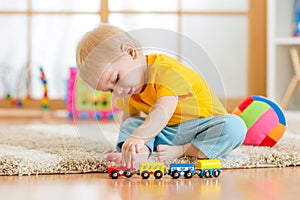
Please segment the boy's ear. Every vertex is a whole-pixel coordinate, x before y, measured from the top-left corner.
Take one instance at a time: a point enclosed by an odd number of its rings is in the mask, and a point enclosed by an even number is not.
[[[137,58],[137,49],[132,44],[128,43],[123,43],[121,46],[121,48],[122,52],[127,54],[131,56],[133,59]]]

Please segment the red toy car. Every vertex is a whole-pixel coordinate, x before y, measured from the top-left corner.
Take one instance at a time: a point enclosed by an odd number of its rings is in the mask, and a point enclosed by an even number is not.
[[[116,179],[120,176],[125,176],[126,178],[130,178],[131,176],[135,174],[135,170],[132,166],[131,168],[124,167],[121,165],[117,165],[113,162],[109,161],[107,162],[108,168],[108,173],[109,177],[113,178],[111,179]]]

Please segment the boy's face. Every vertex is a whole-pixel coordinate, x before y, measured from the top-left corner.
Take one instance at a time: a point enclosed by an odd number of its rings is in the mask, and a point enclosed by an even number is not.
[[[105,68],[96,88],[97,90],[106,91],[111,91],[115,95],[119,97],[124,98],[131,96],[132,94],[136,94],[140,92],[146,81],[147,71],[147,65],[145,61],[145,56],[144,59],[134,57],[129,54],[125,54],[112,63],[107,67]]]

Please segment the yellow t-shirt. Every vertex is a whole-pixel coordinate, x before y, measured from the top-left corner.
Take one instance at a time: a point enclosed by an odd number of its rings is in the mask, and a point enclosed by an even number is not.
[[[159,98],[163,96],[179,96],[178,104],[174,113],[167,125],[174,125],[189,120],[195,119],[201,117],[207,117],[226,114],[226,110],[219,100],[209,87],[205,80],[195,71],[187,67],[178,61],[168,56],[161,54],[152,54],[147,56],[148,60],[148,83],[142,93],[133,95],[127,98],[119,98],[117,101],[117,106],[123,111],[129,114],[135,114],[141,111],[148,114]]]

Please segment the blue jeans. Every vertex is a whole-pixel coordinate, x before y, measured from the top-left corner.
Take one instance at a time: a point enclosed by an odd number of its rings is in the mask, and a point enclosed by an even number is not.
[[[188,121],[175,125],[164,127],[157,136],[146,143],[146,144],[152,152],[156,151],[156,147],[161,144],[174,146],[188,144],[186,143],[191,143],[205,154],[209,158],[225,157],[227,155],[242,144],[246,135],[247,129],[243,120],[238,116],[231,114],[216,116],[204,118],[200,118]],[[133,118],[129,118],[122,124],[117,142],[116,147],[119,152],[121,151],[122,145],[131,134],[137,128],[144,122],[144,118],[138,117]]]

